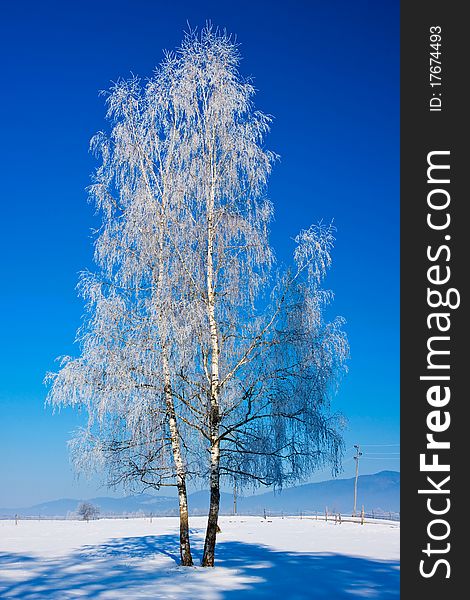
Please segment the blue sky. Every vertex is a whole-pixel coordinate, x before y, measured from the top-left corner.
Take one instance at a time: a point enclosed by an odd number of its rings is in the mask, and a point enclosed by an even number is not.
[[[352,444],[364,444],[363,474],[398,467],[399,435],[399,14],[397,1],[231,1],[104,0],[96,1],[2,3],[0,38],[4,91],[0,97],[1,140],[0,149],[2,207],[0,246],[1,287],[0,298],[0,506],[26,505],[63,496],[82,497],[105,493],[95,482],[76,481],[70,468],[65,443],[82,417],[66,409],[54,416],[43,406],[46,390],[42,382],[45,372],[55,368],[54,357],[78,352],[73,342],[83,309],[74,291],[79,270],[92,266],[91,228],[98,224],[92,207],[87,204],[85,190],[96,161],[88,152],[89,137],[104,126],[104,106],[97,92],[131,71],[145,78],[162,57],[162,50],[176,48],[188,23],[200,27],[207,19],[237,35],[243,57],[241,73],[255,77],[257,107],[275,117],[267,145],[282,156],[270,179],[269,194],[277,210],[271,238],[280,260],[289,261],[294,234],[314,221],[334,219],[338,230],[334,261],[327,283],[335,293],[334,313],[346,316],[351,349],[350,371],[334,404],[349,418],[344,476],[353,474]],[[319,473],[314,480],[327,478],[329,473]]]

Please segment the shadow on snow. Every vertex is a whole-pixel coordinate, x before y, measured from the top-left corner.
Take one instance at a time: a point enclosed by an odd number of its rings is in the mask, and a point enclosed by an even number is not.
[[[177,598],[181,600],[227,599],[232,600],[279,598],[294,600],[314,599],[323,600],[351,600],[359,598],[390,600],[399,598],[399,563],[392,561],[381,561],[336,554],[312,554],[276,551],[260,545],[231,541],[217,543],[217,566],[223,569],[184,568],[178,566],[178,537],[173,535],[122,538],[94,546],[85,546],[64,557],[49,559],[17,554],[0,554],[0,569],[7,573],[7,577],[0,577],[0,598],[41,599],[98,598],[102,595],[108,598],[125,598],[132,600],[143,598]],[[198,565],[202,554],[200,540],[195,539],[193,545],[193,557]]]

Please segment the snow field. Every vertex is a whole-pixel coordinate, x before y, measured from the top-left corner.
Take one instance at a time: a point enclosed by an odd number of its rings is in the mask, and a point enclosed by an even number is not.
[[[264,518],[236,516],[219,518],[222,533],[218,535],[216,568],[212,569],[178,567],[178,519],[171,517],[147,519],[104,519],[90,522],[49,520],[33,521],[0,521],[0,598],[51,599],[87,598],[138,600],[142,598],[192,600],[208,600],[260,598],[351,600],[359,598],[390,599],[399,597],[399,525],[393,522],[367,523],[362,526],[356,523],[337,524],[308,518]],[[206,518],[193,516],[190,520],[193,556],[196,566],[201,559]]]

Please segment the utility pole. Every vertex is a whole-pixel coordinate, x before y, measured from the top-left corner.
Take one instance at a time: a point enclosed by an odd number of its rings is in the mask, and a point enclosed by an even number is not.
[[[236,515],[237,513],[237,492],[236,481],[234,481],[233,492],[233,514]]]
[[[356,455],[353,457],[356,462],[355,482],[354,485],[354,498],[353,517],[357,516],[356,515],[357,495],[357,484],[358,480],[359,464],[359,459],[361,455],[362,457],[362,452],[360,452],[360,446],[358,445],[353,445],[356,450]]]

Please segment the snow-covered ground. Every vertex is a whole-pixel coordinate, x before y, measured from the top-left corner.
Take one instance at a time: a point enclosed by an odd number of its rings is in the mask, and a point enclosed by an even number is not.
[[[241,517],[221,517],[217,548],[217,565],[215,569],[178,567],[177,518],[129,519],[98,520],[89,522],[40,520],[36,521],[0,521],[0,598],[51,599],[92,598],[138,600],[142,598],[187,600],[256,599],[281,598],[285,600],[318,599],[324,600],[395,599],[399,597],[399,524],[390,522],[358,524],[317,521],[312,519]],[[194,559],[199,562],[202,552],[205,518],[195,517],[190,521]]]

